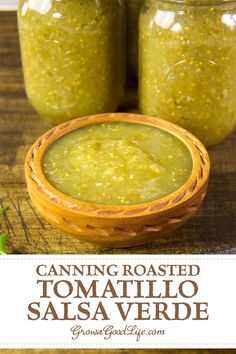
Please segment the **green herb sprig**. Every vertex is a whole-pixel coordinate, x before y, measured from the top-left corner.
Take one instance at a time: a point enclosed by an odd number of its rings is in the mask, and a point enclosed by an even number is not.
[[[5,208],[0,208],[0,216],[4,214],[8,211],[9,207],[3,207]]]
[[[8,234],[6,233],[1,233],[0,236],[0,255],[2,255],[6,254],[6,246],[8,239]],[[9,207],[3,207],[5,208],[0,208],[0,216],[5,214],[8,211]]]
[[[3,233],[1,234],[0,235],[0,255],[2,255],[6,254],[6,244],[8,240],[8,234],[4,233]]]

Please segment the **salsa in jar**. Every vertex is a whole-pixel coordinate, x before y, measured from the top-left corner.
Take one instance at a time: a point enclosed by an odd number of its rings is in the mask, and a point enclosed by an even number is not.
[[[180,125],[192,132],[207,146],[214,145],[221,142],[234,128],[236,120],[236,1],[218,0],[182,0],[178,1],[152,0],[146,0],[140,20],[140,108],[143,113],[171,121]]]
[[[125,0],[39,0],[20,0],[18,15],[18,19],[25,83],[27,94],[35,109],[46,119],[55,124],[81,116],[111,111],[115,111],[119,105],[122,98],[125,81],[125,54],[126,48],[125,33]]]

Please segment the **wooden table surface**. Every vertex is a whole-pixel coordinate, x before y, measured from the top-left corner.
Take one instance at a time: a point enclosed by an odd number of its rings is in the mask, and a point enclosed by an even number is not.
[[[37,350],[39,349],[16,350],[9,350],[3,349],[5,350],[0,350],[0,354],[147,354],[203,354],[232,354],[236,352],[236,350],[197,350],[193,349],[189,350],[174,350],[154,349],[148,350],[144,349],[136,350],[125,349],[113,350],[115,349],[109,350],[100,349],[94,350],[88,350],[78,349],[74,350],[64,349],[60,350],[56,349],[50,349],[44,350],[46,349]]]
[[[86,253],[91,254],[95,253],[102,254],[155,254],[206,253],[236,253],[236,161],[235,157],[236,145],[236,131],[224,143],[210,150],[210,154],[212,162],[212,172],[208,194],[203,206],[197,215],[186,225],[179,230],[167,236],[152,244],[130,249],[105,249],[75,240],[69,236],[53,228],[43,220],[35,211],[30,201],[27,193],[24,175],[24,161],[27,150],[37,137],[50,128],[33,110],[25,95],[20,58],[16,19],[15,13],[0,13],[0,205],[9,208],[5,216],[0,216],[0,231],[7,231],[10,237],[9,252],[13,253],[36,254],[81,254]]]

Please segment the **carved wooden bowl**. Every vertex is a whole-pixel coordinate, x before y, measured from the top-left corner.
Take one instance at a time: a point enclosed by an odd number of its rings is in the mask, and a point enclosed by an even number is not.
[[[29,193],[33,203],[41,215],[50,223],[80,240],[94,243],[110,247],[128,247],[138,245],[159,239],[162,235],[170,232],[180,227],[197,212],[205,197],[209,180],[210,166],[209,156],[205,148],[195,137],[185,130],[169,122],[158,119],[140,115],[121,113],[114,113],[80,118],[67,122],[52,129],[37,140],[28,152],[25,165],[26,179]],[[125,206],[104,205],[89,203],[72,198],[55,189],[47,180],[44,175],[42,164],[45,153],[51,144],[67,133],[86,126],[106,122],[132,122],[157,127],[178,137],[188,148],[191,154],[193,162],[192,174],[185,184],[173,193],[161,199],[141,204]]]

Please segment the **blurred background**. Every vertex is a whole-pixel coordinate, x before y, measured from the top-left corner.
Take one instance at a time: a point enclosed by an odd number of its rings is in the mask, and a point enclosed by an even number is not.
[[[0,10],[5,10],[5,11],[9,10],[10,11],[12,10],[16,10],[18,2],[18,0],[0,0]]]
[[[5,10],[5,11],[9,10],[10,11],[12,10],[16,10],[18,2],[18,0],[0,0],[0,10]]]

